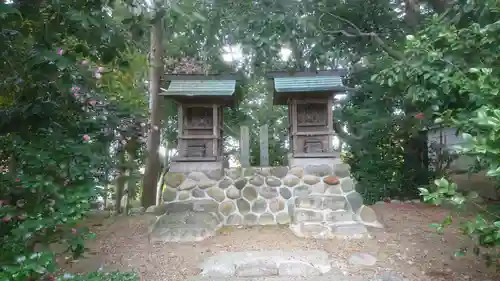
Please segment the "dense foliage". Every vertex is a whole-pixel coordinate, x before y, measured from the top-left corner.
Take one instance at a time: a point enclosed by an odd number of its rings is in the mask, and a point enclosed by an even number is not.
[[[444,0],[398,1],[370,0],[334,1],[196,1],[25,1],[0,1],[0,93],[0,220],[0,242],[5,250],[0,253],[1,280],[54,279],[54,254],[47,250],[36,252],[56,240],[66,243],[74,259],[83,253],[83,241],[93,235],[79,225],[90,206],[90,199],[96,196],[96,185],[107,185],[113,178],[117,187],[118,211],[124,185],[128,180],[128,196],[137,195],[138,168],[144,161],[144,136],[151,129],[147,120],[148,60],[151,56],[148,27],[161,21],[163,27],[164,71],[170,73],[206,73],[239,72],[244,78],[238,106],[225,112],[226,155],[237,155],[240,125],[250,127],[252,165],[259,165],[259,130],[261,125],[269,125],[270,164],[275,165],[287,164],[286,108],[272,105],[269,83],[263,77],[268,70],[327,70],[342,67],[350,71],[344,82],[351,90],[345,98],[338,101],[334,115],[337,132],[345,144],[345,160],[350,164],[366,203],[388,198],[410,199],[421,195],[434,204],[449,201],[461,206],[467,200],[446,177],[445,171],[430,171],[425,130],[435,124],[458,127],[469,142],[461,151],[477,158],[481,164],[488,166],[488,176],[499,178],[500,168],[499,53],[499,1]],[[479,248],[498,248],[500,238],[499,221],[480,217],[464,225],[465,234],[479,238]],[[177,122],[174,103],[160,102],[162,141],[175,148]],[[135,280],[136,274],[117,274],[92,273],[81,280]],[[440,230],[451,222],[450,218],[435,226]],[[427,185],[442,174],[434,187]],[[157,9],[153,9],[145,3],[155,2]],[[224,55],[236,56],[231,60],[225,59]]]
[[[90,203],[96,196],[96,185],[107,181],[106,172],[112,163],[109,159],[110,144],[115,140],[116,129],[123,125],[123,114],[133,114],[130,108],[139,108],[133,104],[126,109],[123,99],[111,94],[124,88],[117,89],[117,83],[125,81],[115,74],[128,63],[125,26],[117,24],[107,11],[112,3],[101,1],[86,2],[62,1],[17,1],[7,4],[2,1],[0,5],[0,49],[2,53],[0,68],[1,77],[0,118],[1,167],[0,182],[0,242],[2,249],[0,256],[0,280],[53,280],[56,269],[54,253],[47,249],[50,244],[56,242],[66,244],[68,252],[76,259],[84,252],[84,240],[92,237],[91,233],[80,224],[90,207]],[[119,81],[108,82],[109,75]]]
[[[458,147],[458,151],[476,157],[482,165],[487,168],[487,176],[500,179],[500,75],[498,46],[500,42],[498,35],[500,31],[500,8],[497,1],[481,1],[481,3],[469,2],[464,5],[457,5],[449,13],[453,16],[434,17],[425,29],[414,36],[408,36],[404,53],[405,59],[392,64],[390,68],[385,69],[372,78],[391,87],[405,88],[405,97],[419,105],[419,107],[428,109],[421,125],[437,124],[458,128],[463,135],[465,144]],[[486,248],[493,248],[493,255],[489,255],[487,250],[483,255],[489,264],[500,258],[495,250],[500,246],[500,217],[486,218],[479,215],[475,220],[463,223],[462,228],[465,234],[478,240],[473,252],[478,255]],[[457,206],[462,206],[478,194],[473,194],[468,196],[457,191],[457,185],[444,178],[435,181],[435,186],[428,188],[420,188],[420,192],[426,202],[438,205],[448,201]],[[452,221],[451,215],[443,222],[434,226],[440,231]],[[461,254],[468,249],[462,249]]]

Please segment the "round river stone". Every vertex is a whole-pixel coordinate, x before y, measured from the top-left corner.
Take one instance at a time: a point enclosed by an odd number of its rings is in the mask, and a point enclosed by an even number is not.
[[[289,188],[282,187],[280,190],[280,195],[285,199],[287,199],[291,198],[292,194],[292,193]]]
[[[244,199],[238,199],[236,202],[239,212],[244,215],[250,212],[250,207],[251,207],[249,202]]]
[[[258,197],[258,194],[255,187],[250,185],[247,185],[243,190],[243,194],[242,192],[243,197],[249,201],[252,201]]]

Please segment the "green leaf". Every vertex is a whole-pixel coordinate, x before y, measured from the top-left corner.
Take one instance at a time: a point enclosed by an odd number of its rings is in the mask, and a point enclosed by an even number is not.
[[[464,257],[466,255],[466,251],[464,250],[458,250],[460,251],[455,251],[454,256],[457,257]]]
[[[422,196],[429,195],[430,193],[428,189],[424,188],[418,188],[419,192],[420,190],[420,195]]]
[[[442,188],[447,188],[449,184],[447,180],[444,178],[440,178],[442,179],[436,179],[434,182],[435,185]]]

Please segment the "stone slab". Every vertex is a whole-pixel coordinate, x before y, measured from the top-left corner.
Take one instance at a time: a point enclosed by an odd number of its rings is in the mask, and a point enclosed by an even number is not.
[[[332,275],[328,274],[327,275],[303,277],[304,276],[272,276],[250,277],[207,277],[197,276],[188,278],[187,281],[371,281],[371,279],[364,278],[352,276],[346,276],[339,274]],[[387,281],[392,281],[391,279]],[[398,279],[394,281],[399,281]]]
[[[299,250],[295,251],[286,251],[274,250],[272,251],[260,251],[238,252],[224,253],[213,256],[209,258],[201,264],[201,276],[251,276],[272,275],[295,276],[310,273],[317,275],[325,274],[332,269],[327,252],[318,250],[306,251]],[[286,270],[291,266],[287,263],[302,263],[304,271],[300,272],[297,270]]]
[[[198,242],[215,235],[217,230],[223,225],[215,213],[186,211],[186,212],[182,212],[167,214],[158,217],[149,230],[149,237],[151,242]]]

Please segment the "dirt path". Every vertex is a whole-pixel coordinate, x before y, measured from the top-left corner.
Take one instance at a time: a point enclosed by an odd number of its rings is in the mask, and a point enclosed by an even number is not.
[[[477,281],[500,280],[500,274],[495,272],[493,268],[487,269],[482,261],[472,256],[453,258],[453,252],[464,244],[455,228],[448,229],[442,237],[429,228],[429,223],[441,220],[447,215],[447,210],[423,205],[397,204],[374,205],[377,214],[383,214],[381,219],[386,226],[384,230],[371,229],[374,239],[368,240],[339,241],[335,240],[326,241],[301,239],[296,237],[285,227],[222,228],[217,236],[198,243],[182,244],[175,243],[165,244],[149,244],[147,234],[151,218],[146,215],[130,217],[118,217],[111,220],[94,219],[88,224],[97,226],[91,227],[97,234],[97,240],[88,245],[91,250],[87,258],[71,264],[66,265],[67,270],[74,272],[85,272],[97,270],[101,267],[105,270],[118,270],[122,271],[133,270],[140,272],[143,280],[154,281],[180,281],[199,273],[198,265],[205,257],[221,252],[255,250],[271,250],[276,249],[287,250],[300,249],[304,250],[319,249],[329,252],[341,270],[348,274],[372,276],[376,271],[390,269],[401,273],[410,280],[472,280]],[[378,261],[374,267],[362,267],[349,265],[347,259],[355,252],[369,253],[377,257]]]

